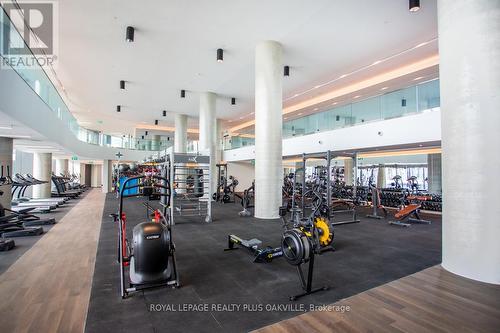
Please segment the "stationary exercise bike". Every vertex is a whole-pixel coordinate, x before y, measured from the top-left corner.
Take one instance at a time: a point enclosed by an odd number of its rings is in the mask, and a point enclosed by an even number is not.
[[[176,265],[175,248],[172,236],[172,227],[168,208],[171,194],[170,183],[167,178],[155,175],[147,176],[143,175],[129,178],[122,185],[120,197],[119,212],[111,215],[119,225],[118,260],[120,265],[121,297],[126,298],[129,294],[143,289],[170,286],[175,288],[180,286]],[[148,217],[153,220],[137,224],[133,229],[131,243],[127,238],[126,223],[126,216],[124,212],[124,198],[143,196],[148,198],[160,197],[161,210],[152,208],[148,202],[144,203],[148,213]],[[128,285],[127,287],[125,271],[127,267],[129,272]]]

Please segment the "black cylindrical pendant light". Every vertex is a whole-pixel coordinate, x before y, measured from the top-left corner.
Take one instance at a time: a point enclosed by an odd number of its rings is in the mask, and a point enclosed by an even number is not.
[[[134,27],[130,26],[128,26],[126,30],[126,41],[129,42],[133,42],[134,40],[134,35],[135,31]]]
[[[121,106],[119,105],[117,105],[116,111],[119,112],[121,112]]]
[[[231,98],[231,105],[236,105],[236,100],[233,96],[233,98]]]
[[[420,0],[409,0],[409,8],[410,12],[415,12],[419,10],[420,8]]]
[[[181,96],[180,94],[181,98],[185,98],[186,93],[185,90],[181,90]]]
[[[223,49],[219,48],[218,50],[217,48],[217,62],[223,62]]]
[[[289,76],[290,74],[290,67],[288,66],[284,66],[284,76]]]
[[[162,114],[164,118],[166,116],[167,112],[166,110],[163,110]]]
[[[126,81],[122,80],[120,82],[120,89],[124,90],[125,88],[125,82]]]
[[[159,121],[157,120],[155,120],[155,125],[158,125]]]

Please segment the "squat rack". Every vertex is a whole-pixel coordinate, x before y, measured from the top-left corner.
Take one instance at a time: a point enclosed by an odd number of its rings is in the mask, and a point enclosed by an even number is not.
[[[171,219],[173,225],[177,217],[196,217],[194,216],[204,217],[205,222],[212,222],[211,195],[210,156],[193,153],[172,153],[166,156],[166,161],[168,173],[168,177],[171,183],[171,188],[175,189],[175,193],[170,198]],[[188,179],[189,175],[194,179]]]
[[[358,152],[333,152],[329,150],[325,152],[302,154],[302,168],[304,171],[304,175],[302,178],[302,190],[305,194],[306,184],[306,176],[305,178],[306,163],[308,159],[322,159],[326,161],[327,174],[326,183],[327,190],[326,197],[328,209],[328,219],[332,218],[332,199],[331,182],[332,160],[339,157],[348,157],[353,159],[353,192],[354,198],[356,198],[357,192],[357,186],[356,181],[358,170]],[[357,218],[355,209],[348,209],[344,210],[336,210],[337,213],[352,213],[352,220],[335,222],[330,224],[336,225],[355,223],[361,222]],[[301,202],[303,209],[305,206],[305,196],[301,195]]]

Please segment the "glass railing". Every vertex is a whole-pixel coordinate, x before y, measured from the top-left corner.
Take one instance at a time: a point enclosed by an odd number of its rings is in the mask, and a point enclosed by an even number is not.
[[[385,120],[409,115],[439,107],[440,103],[439,80],[435,79],[427,82],[366,99],[360,101],[313,114],[292,120],[283,122],[283,139],[332,130],[356,125],[368,122]],[[245,132],[241,131],[236,135],[224,137],[224,150],[239,148],[246,146],[254,145],[254,131],[251,129]]]
[[[72,114],[61,96],[44,70],[36,61],[28,66],[24,64],[16,61],[18,55],[14,54],[9,54],[10,49],[1,44],[0,49],[1,66],[8,66],[12,68],[57,116],[64,126],[68,128],[79,140],[91,144],[119,148],[146,150],[156,151],[165,149],[171,146],[173,142],[166,140],[138,140],[132,137],[118,137],[83,128],[79,126],[77,120]],[[26,45],[23,39],[10,19],[2,8],[0,11],[0,23],[3,36],[10,36],[9,45]],[[32,53],[29,58],[36,59]]]

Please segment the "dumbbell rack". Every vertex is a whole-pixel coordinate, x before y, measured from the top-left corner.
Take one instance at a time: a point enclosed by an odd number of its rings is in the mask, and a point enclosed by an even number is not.
[[[211,196],[210,191],[211,187],[210,166],[210,156],[184,153],[171,153],[166,159],[168,174],[171,183],[171,187],[176,192],[171,197],[170,207],[172,223],[175,223],[177,219],[185,217],[203,217],[205,222],[212,222],[211,209]],[[187,176],[193,176],[193,180],[189,180]],[[192,183],[192,188],[188,185]]]

